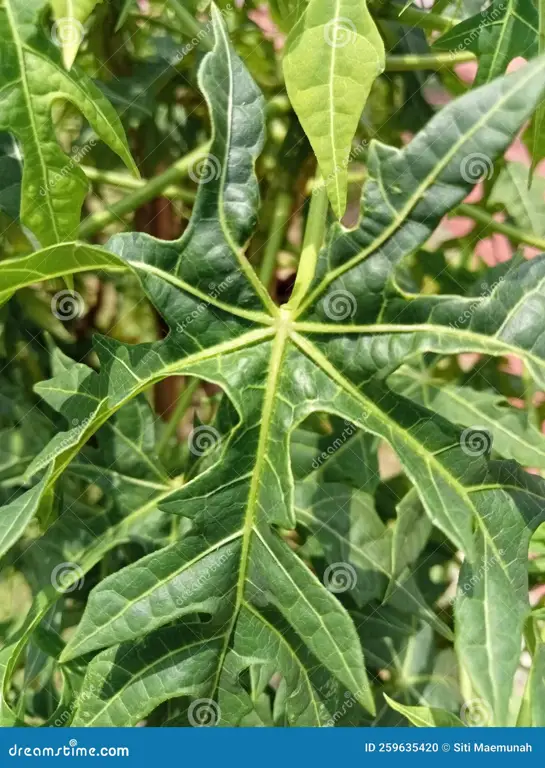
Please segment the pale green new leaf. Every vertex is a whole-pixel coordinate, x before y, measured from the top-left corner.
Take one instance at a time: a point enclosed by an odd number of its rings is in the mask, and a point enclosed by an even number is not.
[[[388,695],[384,694],[384,696],[390,706],[405,717],[416,727],[464,727],[464,723],[456,716],[445,710],[430,707],[410,706],[406,706],[392,699]]]
[[[83,39],[84,33],[84,24],[96,6],[101,0],[50,0],[53,11],[55,22],[53,29],[55,34],[62,49],[64,63],[67,69],[71,68]]]
[[[364,0],[311,0],[288,36],[283,64],[286,87],[292,104],[315,152],[334,212],[339,219],[346,209],[347,182],[347,167],[353,138],[364,106],[374,80],[384,70],[385,59],[383,43]]]
[[[69,242],[39,250],[27,256],[3,260],[1,268],[2,283],[0,289],[0,305],[9,299],[13,293],[22,288],[39,282],[55,278],[67,273],[75,274],[83,271],[94,270],[124,270],[127,266],[112,254],[97,246],[74,242]]]

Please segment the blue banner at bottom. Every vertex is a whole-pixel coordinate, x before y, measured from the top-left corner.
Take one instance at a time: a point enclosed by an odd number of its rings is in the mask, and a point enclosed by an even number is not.
[[[70,728],[64,729],[42,728],[8,728],[0,730],[0,765],[17,767],[30,763],[64,764],[101,762],[128,766],[148,766],[158,760],[171,759],[188,764],[195,761],[209,765],[215,761],[224,768],[265,767],[277,768],[300,767],[302,763],[330,767],[344,757],[364,762],[366,766],[406,766],[439,765],[466,766],[469,762],[482,766],[491,765],[524,764],[545,765],[545,729],[519,728],[403,728],[245,729],[203,728]]]

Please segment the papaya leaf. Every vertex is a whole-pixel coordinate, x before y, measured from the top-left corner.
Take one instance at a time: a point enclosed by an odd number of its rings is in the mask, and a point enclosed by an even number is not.
[[[68,429],[55,436],[30,471],[54,464],[51,483],[88,440],[115,412],[155,382],[175,374],[210,381],[224,391],[234,426],[222,432],[206,424],[197,426],[188,442],[193,453],[204,457],[203,465],[155,502],[161,513],[188,519],[190,532],[101,580],[91,592],[82,619],[59,659],[63,665],[93,652],[98,670],[111,670],[111,683],[99,702],[90,677],[81,690],[92,704],[81,708],[80,722],[130,724],[133,717],[119,699],[131,707],[142,680],[153,692],[146,707],[137,702],[135,718],[178,696],[205,697],[219,721],[234,726],[255,715],[245,681],[253,675],[255,691],[263,692],[263,681],[273,668],[284,680],[279,706],[292,724],[325,724],[335,717],[334,702],[345,695],[372,714],[375,708],[357,629],[345,604],[286,541],[297,524],[296,484],[290,465],[291,436],[313,412],[329,413],[391,444],[428,517],[465,555],[456,614],[459,650],[473,687],[487,701],[495,724],[504,725],[528,611],[526,558],[529,536],[542,518],[544,483],[509,462],[494,462],[460,426],[388,387],[388,378],[411,357],[423,353],[517,355],[542,387],[545,383],[542,326],[545,259],[539,257],[509,272],[487,297],[412,295],[399,285],[397,265],[423,245],[443,216],[464,199],[473,187],[465,168],[468,156],[485,153],[492,160],[502,155],[545,92],[545,61],[540,59],[449,104],[403,150],[371,144],[359,226],[350,231],[335,223],[320,254],[306,293],[280,308],[273,303],[243,252],[255,225],[259,197],[254,165],[262,145],[264,110],[260,93],[229,44],[219,12],[213,8],[214,49],[204,57],[198,78],[211,112],[212,142],[190,223],[179,241],[162,241],[143,234],[117,235],[107,247],[137,273],[145,292],[170,329],[161,341],[132,346],[103,336],[95,339],[101,372],[66,364],[36,390],[67,419]],[[334,542],[346,558],[384,535],[365,496],[345,478],[364,520],[362,541]],[[318,517],[311,480],[311,498],[298,506]],[[150,639],[167,637],[164,660]],[[180,642],[172,649],[169,631],[180,627]],[[392,567],[380,577],[387,588]]]
[[[51,0],[55,22],[53,28],[54,39],[62,49],[63,59],[66,69],[71,69],[84,36],[84,24],[96,6],[101,0]]]
[[[41,19],[45,0],[6,0],[0,11],[0,28],[6,51],[6,57],[0,77],[0,130],[10,132],[21,146],[24,161],[22,182],[21,221],[32,233],[42,247],[73,239],[77,234],[82,204],[88,188],[86,177],[79,167],[76,156],[68,157],[57,143],[51,112],[54,103],[60,99],[68,101],[80,110],[100,138],[136,173],[121,123],[114,109],[88,78],[79,72],[67,73],[60,62],[58,50],[41,29]],[[88,149],[98,140],[91,138]]]
[[[486,9],[458,24],[434,42],[434,47],[443,50],[470,50],[479,56],[479,66],[474,84],[476,86],[489,82],[505,72],[510,61],[519,56],[529,59],[538,54],[538,12],[531,0],[495,0]]]
[[[337,3],[330,0],[311,0],[293,27],[287,40],[283,66],[287,91],[294,108],[315,152],[333,209],[338,219],[345,213],[347,189],[347,167],[353,138],[373,82],[385,67],[384,45],[364,0],[341,0]]]
[[[406,706],[392,699],[384,693],[385,699],[391,707],[409,720],[409,722],[418,727],[464,727],[464,723],[457,717],[451,713],[445,710],[430,707],[412,706]]]

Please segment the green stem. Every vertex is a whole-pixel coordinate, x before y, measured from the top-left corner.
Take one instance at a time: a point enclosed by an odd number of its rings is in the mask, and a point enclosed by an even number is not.
[[[164,429],[160,438],[157,443],[157,453],[161,458],[169,446],[172,438],[176,432],[178,425],[191,403],[195,392],[201,381],[197,378],[192,378],[180,394],[174,411]]]
[[[457,215],[469,217],[482,226],[484,235],[484,228],[503,235],[509,238],[512,242],[518,244],[522,243],[545,251],[545,239],[526,232],[511,225],[500,222],[493,218],[491,214],[476,205],[464,204],[460,204],[454,212]],[[356,183],[364,181],[366,177],[366,172],[355,171],[348,174],[348,179],[349,183]],[[307,186],[307,194],[309,194],[317,183],[314,181]]]
[[[318,254],[323,242],[325,230],[328,205],[328,197],[325,183],[319,179],[312,194],[301,254],[295,283],[291,298],[285,307],[290,310],[297,309],[305,296],[314,276],[317,262]]]
[[[134,191],[112,206],[106,211],[97,213],[90,216],[82,222],[79,232],[79,238],[91,237],[113,222],[120,219],[125,215],[132,212],[151,200],[159,196],[167,189],[177,182],[186,177],[195,165],[206,157],[209,147],[208,142],[182,158],[162,173],[150,180],[142,187]]]
[[[452,26],[456,24],[456,20],[448,18],[438,14],[420,10],[410,7],[405,10],[400,15],[399,8],[389,7],[380,11],[379,16],[386,19],[398,21],[400,23],[415,26],[432,31],[436,30],[444,32],[450,30]]]
[[[511,225],[496,221],[489,213],[475,205],[460,204],[454,213],[468,217],[479,223],[486,225],[486,227],[493,231],[506,236],[515,243],[523,243],[540,249],[545,251],[545,239],[533,235],[525,232]]]
[[[259,275],[261,282],[269,289],[277,262],[277,256],[283,242],[285,233],[289,220],[292,204],[292,198],[290,194],[284,191],[280,191],[276,198],[271,224]]]
[[[179,0],[169,0],[170,7],[175,14],[182,25],[181,32],[191,38],[195,37],[202,46],[208,50],[212,50],[213,46],[213,42],[207,31],[193,16],[184,6]]]
[[[143,189],[149,184],[149,180],[141,178],[136,178],[123,172],[109,171],[88,166],[80,166],[88,179],[94,183],[118,187],[130,191]],[[161,191],[164,197],[181,199],[189,203],[194,202],[195,196],[194,192],[182,188],[178,186],[171,186]]]
[[[386,57],[386,71],[438,70],[444,67],[453,67],[458,64],[473,61],[477,61],[475,55],[469,51],[459,51],[455,53],[444,52],[433,54],[423,54],[419,55],[415,54],[393,54]]]

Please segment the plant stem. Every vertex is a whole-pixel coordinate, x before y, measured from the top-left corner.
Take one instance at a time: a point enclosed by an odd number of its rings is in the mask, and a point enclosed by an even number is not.
[[[88,166],[80,166],[83,171],[89,180],[95,183],[113,186],[132,191],[143,189],[150,181],[146,179],[133,177],[123,172],[109,171]],[[193,202],[195,198],[194,192],[182,188],[178,186],[172,186],[162,190],[162,195],[165,197],[182,199],[187,202]]]
[[[517,244],[523,243],[540,249],[545,252],[545,239],[526,232],[511,225],[500,222],[493,218],[493,216],[482,208],[476,205],[464,204],[460,204],[452,214],[468,217],[491,231],[504,235]],[[349,183],[357,183],[365,180],[366,176],[365,172],[356,171],[348,174],[348,179]],[[311,184],[307,185],[307,193],[310,193],[315,187],[317,181],[313,181]]]
[[[496,221],[489,213],[475,205],[460,204],[454,213],[468,217],[479,223],[483,224],[492,231],[503,234],[515,243],[523,243],[540,249],[545,251],[545,239],[533,235],[525,232],[511,225]]]
[[[171,166],[167,170],[145,183],[143,187],[137,189],[112,206],[106,211],[94,214],[85,219],[80,226],[79,237],[84,238],[92,236],[111,223],[119,219],[160,195],[169,187],[188,175],[189,172],[196,163],[206,157],[209,147],[208,142],[182,158]]]
[[[420,10],[410,7],[405,10],[400,15],[398,7],[389,7],[379,11],[379,17],[397,21],[398,23],[416,26],[428,30],[436,30],[444,32],[450,30],[452,26],[456,24],[456,20],[448,18],[438,14]]]
[[[284,191],[280,191],[276,197],[274,209],[268,238],[266,242],[264,254],[260,270],[259,276],[266,289],[270,287],[277,261],[277,255],[282,245],[292,206],[292,198],[290,194]]]
[[[196,37],[201,44],[208,50],[212,50],[213,43],[207,31],[193,16],[184,6],[179,0],[169,0],[170,7],[181,23],[182,27],[180,31],[189,37]]]
[[[326,185],[319,178],[312,194],[298,270],[296,279],[292,294],[286,308],[290,310],[298,308],[306,293],[314,277],[319,250],[322,245],[325,231],[328,200]]]
[[[453,67],[458,64],[473,61],[477,61],[475,55],[469,51],[461,51],[453,53],[447,51],[441,53],[416,55],[418,54],[393,54],[386,57],[386,71],[438,70],[444,67]]]
[[[193,396],[200,383],[199,378],[192,378],[181,392],[178,399],[176,406],[157,443],[157,454],[161,457],[169,446],[171,440],[175,433],[180,421],[191,404]]]

